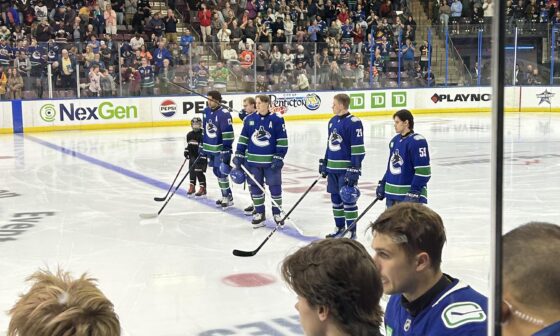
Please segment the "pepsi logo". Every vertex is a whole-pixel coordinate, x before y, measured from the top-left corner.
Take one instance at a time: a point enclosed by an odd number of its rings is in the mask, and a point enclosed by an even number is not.
[[[164,117],[169,118],[173,116],[177,111],[177,106],[175,102],[171,100],[164,100],[160,105],[160,112]]]

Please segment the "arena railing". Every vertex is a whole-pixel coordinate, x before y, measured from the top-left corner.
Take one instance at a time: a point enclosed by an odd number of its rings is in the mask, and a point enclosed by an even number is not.
[[[465,27],[466,23],[461,23],[460,29],[456,30],[417,26],[416,31],[415,50],[413,57],[405,52],[406,34],[392,25],[386,29],[387,48],[381,48],[384,39],[376,33],[369,32],[361,45],[344,38],[317,43],[296,41],[277,43],[268,41],[251,43],[240,41],[220,42],[215,39],[207,43],[193,41],[184,45],[172,44],[167,46],[171,66],[166,78],[160,74],[161,65],[155,66],[158,73],[155,80],[154,95],[186,94],[180,85],[202,93],[212,88],[225,92],[248,92],[336,90],[397,88],[409,88],[433,86],[476,86],[489,85],[490,33],[480,24]],[[140,95],[134,69],[138,67],[141,57],[148,57],[153,61],[158,58],[157,44],[147,41],[141,51],[131,50],[129,41],[108,41],[103,45],[95,43],[47,43],[39,45],[35,50],[41,60],[32,55],[17,55],[5,65],[10,68],[17,67],[24,80],[24,88],[17,94],[7,94],[6,98],[38,99],[43,98],[73,98],[102,95],[107,96]],[[558,52],[559,30],[549,24],[533,24],[531,28],[514,26],[508,32],[506,83],[513,85],[557,85],[560,67]],[[89,90],[89,70],[95,62],[112,75],[114,84],[110,89],[93,94]],[[430,56],[422,56],[419,49],[426,40]],[[71,62],[61,60],[63,48],[69,53]],[[28,70],[24,65],[29,58],[31,65]],[[533,33],[544,37],[535,40]],[[519,64],[519,69],[514,70],[514,64]],[[324,57],[324,51],[331,56]]]

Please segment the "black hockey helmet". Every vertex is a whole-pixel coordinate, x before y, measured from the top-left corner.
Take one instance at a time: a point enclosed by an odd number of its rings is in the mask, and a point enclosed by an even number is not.
[[[197,124],[198,128],[202,127],[202,119],[199,117],[193,117],[191,120],[191,127],[195,128],[193,127]]]

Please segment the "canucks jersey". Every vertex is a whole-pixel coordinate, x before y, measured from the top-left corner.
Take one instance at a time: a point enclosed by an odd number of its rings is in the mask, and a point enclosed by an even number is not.
[[[154,87],[155,83],[155,75],[152,66],[148,65],[146,66],[140,66],[138,69],[139,72],[141,77],[141,84],[140,82],[141,87]]]
[[[385,193],[387,199],[402,201],[407,193],[410,191],[420,192],[420,203],[427,203],[427,183],[431,176],[430,160],[427,141],[422,135],[412,132],[404,136],[397,134],[391,141],[389,147],[390,153],[386,172],[383,179],[385,183]]]
[[[330,119],[328,126],[328,142],[325,157],[327,165],[326,166],[328,173],[345,173],[347,168],[350,167],[361,169],[361,163],[365,156],[365,150],[363,136],[363,127],[360,119],[348,113],[341,116],[335,116]]]
[[[386,331],[386,336],[471,336],[487,336],[487,299],[483,295],[456,279],[452,279],[451,283],[446,289],[436,296],[432,302],[414,317],[401,304],[401,295],[392,295],[386,308],[384,320]]]
[[[264,116],[256,112],[245,117],[242,131],[237,145],[236,152],[246,155],[246,159],[248,166],[259,167],[268,167],[271,163],[274,155],[284,158],[288,149],[288,142],[284,119],[274,113],[269,112]]]
[[[231,114],[229,112],[221,107],[219,107],[213,110],[209,107],[206,107],[203,112],[204,113],[203,126],[204,133],[203,138],[203,148],[205,153],[214,154],[218,154],[223,150],[231,150],[234,137]]]

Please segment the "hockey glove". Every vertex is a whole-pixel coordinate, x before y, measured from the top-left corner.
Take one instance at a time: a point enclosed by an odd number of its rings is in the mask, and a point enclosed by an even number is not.
[[[326,177],[328,173],[327,174],[326,166],[327,160],[325,159],[320,159],[319,162],[319,172],[322,176],[324,178]]]
[[[239,152],[237,152],[234,157],[233,159],[233,163],[238,169],[243,165],[245,160],[245,156]]]
[[[377,199],[382,200],[385,198],[385,182],[381,180],[380,180],[376,189],[376,193]]]
[[[190,157],[189,152],[185,147],[184,151],[184,155],[185,159],[189,159]]]
[[[229,150],[222,150],[221,153],[221,162],[226,163],[224,164],[229,165],[231,160],[232,153],[231,149],[227,149]]]
[[[359,169],[351,167],[349,168],[347,168],[345,176],[345,181],[348,186],[352,186],[357,185],[360,174],[361,174],[360,169]]]
[[[276,155],[274,155],[272,159],[271,168],[272,169],[280,169],[282,168],[284,164],[283,161],[283,157]]]
[[[409,202],[416,203],[420,203],[420,192],[410,190],[407,194],[406,194],[404,199],[403,202]]]

